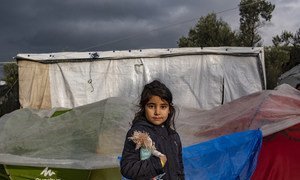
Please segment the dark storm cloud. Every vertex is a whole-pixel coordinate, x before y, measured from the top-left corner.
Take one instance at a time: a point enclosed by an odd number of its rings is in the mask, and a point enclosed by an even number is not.
[[[148,32],[152,30],[173,22],[178,18],[176,14],[181,13],[188,14],[188,7],[183,4],[176,4],[175,1],[141,1],[102,1],[9,1],[1,7],[1,16],[0,20],[3,28],[1,28],[1,59],[10,58],[18,53],[27,52],[40,52],[63,51],[69,50],[74,51],[86,48],[95,45],[104,43],[107,46],[99,46],[107,50],[112,49],[128,49],[141,47],[146,48],[151,46],[160,47],[176,46],[176,41],[179,35],[174,29],[161,30],[162,33]],[[116,40],[120,40],[125,37],[135,37],[129,38],[125,41],[118,41],[114,44],[108,44]],[[161,42],[164,37],[160,37],[165,35],[165,41]],[[151,37],[146,40],[145,36]],[[167,31],[168,33],[162,32]]]
[[[218,13],[218,16],[236,28],[238,24],[238,9],[221,12],[238,6],[239,0],[146,0],[124,0],[120,1],[114,0],[53,0],[49,1],[37,0],[27,0],[23,1],[7,0],[0,5],[0,61],[7,61],[12,59],[12,57],[19,53],[46,53],[62,51],[87,51],[118,50],[152,48],[168,48],[177,47],[177,41],[182,36],[186,36],[189,29],[195,25],[199,17],[204,16],[212,12]],[[284,1],[276,0],[276,4]],[[299,1],[289,1],[295,4]]]

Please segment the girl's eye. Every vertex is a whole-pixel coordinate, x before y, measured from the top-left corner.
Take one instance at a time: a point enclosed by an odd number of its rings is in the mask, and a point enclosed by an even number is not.
[[[147,107],[151,109],[154,108],[154,105],[150,104],[148,104]]]
[[[169,106],[161,106],[161,109],[165,109]]]

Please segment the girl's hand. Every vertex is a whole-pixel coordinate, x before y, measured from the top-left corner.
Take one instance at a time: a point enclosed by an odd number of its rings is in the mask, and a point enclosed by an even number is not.
[[[162,153],[159,157],[162,165],[162,167],[164,167],[166,162],[167,162],[167,159],[165,155],[163,154]]]

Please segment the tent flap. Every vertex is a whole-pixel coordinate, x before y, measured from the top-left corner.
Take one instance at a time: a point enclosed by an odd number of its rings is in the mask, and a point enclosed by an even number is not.
[[[224,136],[205,142],[187,147],[183,149],[183,156],[186,179],[190,180],[205,179],[224,179],[228,180],[243,179],[249,179],[254,171],[257,162],[257,158],[261,147],[262,141],[262,135],[261,131],[257,130],[253,130],[251,131],[247,131]]]

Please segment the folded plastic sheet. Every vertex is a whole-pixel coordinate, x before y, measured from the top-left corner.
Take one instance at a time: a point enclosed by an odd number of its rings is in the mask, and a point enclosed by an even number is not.
[[[236,132],[239,132],[247,130],[252,130],[260,128],[263,132],[263,136],[266,136],[300,123],[300,91],[284,83],[283,85],[279,86],[274,90],[268,90],[262,91],[248,95],[208,111],[202,111],[195,109],[188,108],[180,109],[179,117],[176,122],[177,129],[180,133],[184,146],[206,141],[210,139]]]
[[[238,179],[245,180],[250,178],[254,171],[256,166],[259,152],[261,147],[262,141],[262,134],[260,130],[251,130],[220,137],[209,141],[197,144],[187,147],[183,149],[183,157],[186,179],[189,180],[219,180],[223,179],[230,180],[234,180]]]
[[[98,102],[78,107],[57,116],[51,117],[54,111],[23,109],[15,111],[0,118],[0,164],[31,166],[82,169],[99,169],[119,166],[118,156],[121,154],[126,133],[129,129],[136,109],[136,99],[115,97],[106,99]],[[274,90],[263,91],[249,95],[208,111],[201,111],[196,109],[186,108],[180,108],[175,124],[180,135],[184,146],[189,146],[198,143],[207,141],[220,136],[252,129],[261,129],[264,135],[274,133],[286,128],[294,125],[300,123],[300,92],[288,85],[283,85]]]
[[[78,169],[99,169],[111,167],[117,167],[119,163],[117,158],[122,149],[125,135],[129,127],[129,122],[133,118],[135,106],[131,102],[126,99],[118,98],[111,98],[95,103],[75,108],[58,116],[50,117],[50,113],[27,109],[20,109],[4,116],[0,120],[0,164],[29,166],[67,168]]]

